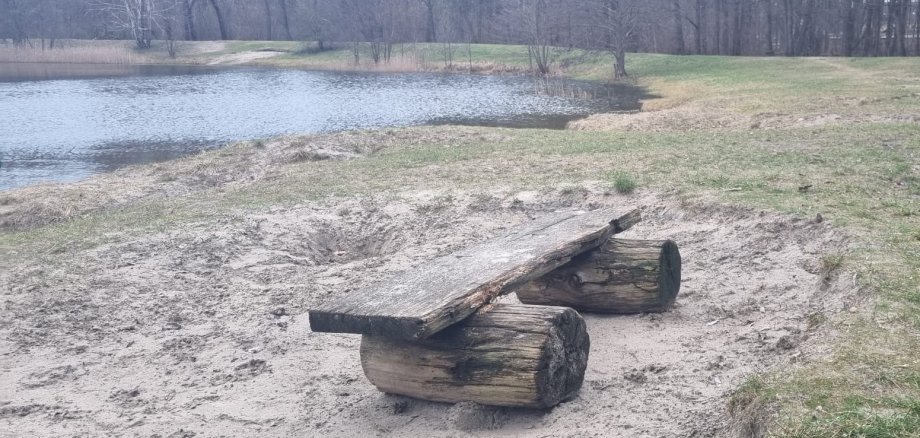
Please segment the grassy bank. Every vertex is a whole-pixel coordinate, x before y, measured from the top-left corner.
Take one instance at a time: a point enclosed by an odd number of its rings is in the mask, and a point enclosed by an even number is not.
[[[628,66],[638,82],[660,98],[645,102],[645,112],[633,115],[595,116],[576,125],[583,130],[560,131],[430,127],[318,136],[283,144],[245,143],[173,163],[152,165],[77,185],[31,188],[0,194],[0,205],[9,215],[48,215],[50,224],[0,233],[1,263],[58,263],[85,249],[195,222],[218,223],[248,214],[268,212],[278,206],[310,202],[329,202],[356,195],[396,196],[409,191],[488,193],[496,189],[545,191],[588,184],[662,192],[689,202],[721,202],[824,219],[846,231],[853,239],[850,251],[825,258],[826,276],[847,276],[862,292],[843,314],[814,314],[814,333],[827,333],[826,349],[802,358],[793,366],[749,379],[727,405],[740,429],[754,430],[767,423],[775,436],[917,436],[920,424],[920,130],[920,59],[819,59],[691,57],[633,55]],[[246,61],[278,66],[337,69],[348,65],[349,50],[299,54],[301,43],[219,43],[212,51],[180,52],[181,62],[208,63],[244,58],[238,54],[282,51],[272,57]],[[484,71],[510,71],[527,68],[526,53],[520,47],[472,46],[472,59]],[[608,77],[609,59],[594,53],[566,52],[557,58],[560,74],[599,81]],[[298,150],[298,142],[325,144],[369,154],[358,160],[322,160]],[[426,46],[427,54],[412,56],[437,64],[439,46]],[[458,45],[455,60],[461,70],[466,48]],[[79,210],[91,196],[96,200],[92,211]]]
[[[43,48],[40,41],[33,41],[31,45],[0,44],[0,62],[77,63],[106,64],[168,64],[225,65],[244,64],[322,70],[345,70],[393,72],[422,71],[441,71],[491,73],[529,73],[532,69],[526,47],[484,44],[452,44],[407,43],[393,45],[389,59],[372,60],[370,44],[359,44],[357,63],[351,43],[332,43],[320,52],[313,42],[261,41],[242,41],[176,42],[176,57],[169,57],[164,41],[154,41],[151,49],[139,50],[129,41],[56,40],[54,49],[47,44]],[[553,73],[579,77],[600,79],[605,77],[604,67],[605,57],[595,53],[578,50],[558,50],[553,57]]]

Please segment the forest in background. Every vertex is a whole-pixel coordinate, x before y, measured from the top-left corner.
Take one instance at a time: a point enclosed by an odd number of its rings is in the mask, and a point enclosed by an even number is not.
[[[54,49],[56,40],[68,38],[85,39],[132,39],[140,49],[148,48],[153,40],[310,40],[315,51],[352,44],[357,61],[359,42],[371,43],[369,56],[376,62],[388,62],[394,44],[413,42],[526,44],[537,67],[541,69],[552,47],[561,47],[611,51],[620,62],[626,51],[678,54],[816,56],[915,56],[920,54],[920,0],[0,0],[0,38],[4,43]]]

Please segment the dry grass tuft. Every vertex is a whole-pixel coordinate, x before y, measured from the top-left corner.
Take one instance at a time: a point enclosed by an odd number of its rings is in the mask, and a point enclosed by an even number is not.
[[[62,222],[70,219],[77,215],[79,211],[73,204],[67,203],[54,202],[49,199],[47,200],[35,200],[20,202],[21,208],[12,209],[4,212],[0,212],[0,229],[22,230],[50,224]]]
[[[0,62],[21,63],[57,63],[80,64],[136,64],[145,62],[145,57],[138,54],[128,47],[112,45],[100,46],[85,45],[67,46],[61,48],[43,49],[39,46],[22,46],[0,45]]]
[[[821,276],[825,282],[829,282],[842,267],[844,263],[844,256],[840,254],[829,254],[822,257],[820,261],[821,264],[820,269]]]
[[[753,379],[746,382],[728,401],[729,427],[733,436],[748,438],[760,438],[766,436],[772,416],[769,406],[761,393],[765,385],[759,380]]]
[[[296,151],[290,155],[287,161],[291,163],[296,163],[314,161],[320,161],[327,160],[334,157],[328,153],[322,151],[318,151],[302,149]]]

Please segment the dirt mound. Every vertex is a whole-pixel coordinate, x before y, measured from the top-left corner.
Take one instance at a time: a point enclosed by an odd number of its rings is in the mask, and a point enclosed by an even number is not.
[[[813,338],[825,335],[817,317],[847,308],[857,292],[850,282],[822,261],[842,250],[844,238],[824,223],[740,209],[706,205],[687,206],[651,195],[627,198],[592,190],[561,191],[478,194],[411,193],[278,209],[265,213],[234,216],[84,250],[71,250],[41,264],[27,259],[0,274],[5,307],[0,319],[0,409],[6,429],[20,435],[190,435],[350,436],[366,434],[420,436],[717,436],[726,434],[726,398],[749,374],[787,365],[815,352]],[[644,206],[644,219],[626,237],[670,238],[678,242],[684,260],[683,285],[674,311],[659,315],[611,316],[585,315],[591,338],[591,354],[584,387],[576,399],[547,412],[433,403],[379,393],[363,377],[358,356],[359,336],[310,333],[305,308],[330,296],[344,294],[500,233],[522,222],[565,206],[588,208],[625,203]]]

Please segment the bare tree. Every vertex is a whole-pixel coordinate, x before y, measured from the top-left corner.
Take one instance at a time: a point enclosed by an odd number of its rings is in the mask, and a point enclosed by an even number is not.
[[[685,45],[683,27],[683,15],[681,9],[680,0],[672,0],[672,12],[674,17],[675,35],[676,54],[683,54],[686,52]]]
[[[396,35],[396,18],[402,2],[395,0],[345,0],[344,5],[348,15],[353,19],[353,33],[352,38],[355,42],[353,50],[357,51],[359,47],[358,41],[367,42],[372,60],[377,64],[381,62],[389,62],[391,56],[393,43]],[[355,62],[358,62],[357,52],[355,52]]]
[[[620,79],[628,76],[626,68],[626,54],[639,28],[640,18],[645,6],[642,0],[591,0],[590,14],[594,17],[592,25],[601,30],[599,46],[613,54],[614,62],[614,79]]]
[[[549,15],[553,12],[548,10],[548,0],[520,0],[514,7],[506,11],[506,21],[509,29],[518,29],[527,47],[530,69],[542,75],[549,74],[552,50],[550,43]]]
[[[175,58],[177,53],[176,46],[176,38],[174,32],[174,26],[175,28],[174,20],[170,18],[166,18],[164,26],[164,33],[167,52],[170,58]]]
[[[425,7],[426,26],[425,41],[429,42],[433,42],[437,41],[437,32],[435,18],[435,0],[420,0]]]
[[[185,40],[198,40],[198,37],[194,19],[194,7],[196,6],[197,0],[183,0],[182,2],[185,26]]]
[[[114,29],[129,33],[139,49],[150,49],[156,31],[165,29],[166,22],[176,6],[172,1],[166,0],[97,0],[94,4],[96,9],[109,18]]]
[[[352,47],[384,63],[395,44],[421,41],[440,42],[446,64],[453,64],[456,43],[465,43],[467,62],[475,49],[472,43],[504,43],[525,45],[535,71],[548,71],[553,52],[565,47],[609,50],[622,65],[625,51],[735,55],[785,54],[798,55],[899,56],[920,54],[920,1],[916,0],[257,0],[0,0],[0,38],[15,44],[56,49],[61,38],[131,39],[144,49],[155,39],[173,40],[244,39],[311,39],[321,51],[336,41],[352,42]]]
[[[30,38],[30,28],[29,24],[36,21],[37,13],[36,4],[27,2],[20,0],[3,0],[0,4],[4,13],[0,15],[0,29],[4,30],[0,34],[4,39],[9,37],[13,44],[18,46],[27,44],[31,45]]]
[[[339,30],[338,35],[346,37],[343,32],[343,26],[336,24],[341,21],[337,18],[342,16],[341,4],[326,1],[316,0],[312,0],[310,7],[307,12],[306,23],[306,28],[309,37],[317,41],[317,51],[323,51],[327,49],[326,42],[332,40],[335,34],[332,29],[334,25]],[[355,61],[357,64],[359,54],[355,51]],[[350,30],[351,26],[345,28]]]

